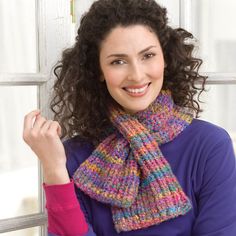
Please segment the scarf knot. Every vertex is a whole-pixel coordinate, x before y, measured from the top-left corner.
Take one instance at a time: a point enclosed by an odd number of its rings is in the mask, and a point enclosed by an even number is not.
[[[191,123],[193,116],[190,110],[175,105],[171,96],[170,91],[161,91],[156,100],[144,111],[138,112],[133,115],[125,113],[124,111],[112,108],[110,111],[110,119],[116,130],[101,142],[84,163],[82,163],[73,176],[75,183],[78,187],[92,198],[104,203],[111,205],[113,221],[117,232],[134,230],[154,225],[181,215],[183,215],[191,209],[191,204],[188,198],[183,191],[170,166],[160,150],[159,146],[172,140],[186,128]]]

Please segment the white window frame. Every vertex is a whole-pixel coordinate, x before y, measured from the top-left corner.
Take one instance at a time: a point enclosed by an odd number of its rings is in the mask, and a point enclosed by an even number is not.
[[[180,15],[179,23],[180,21],[180,27],[181,27],[191,32],[193,31],[193,29],[192,24],[193,20],[191,16],[192,9],[193,5],[193,0],[179,0],[180,8],[179,7],[180,11],[179,17]],[[209,77],[206,82],[206,84],[222,85],[235,84],[236,84],[236,70],[234,73],[222,72],[203,72],[202,74]]]
[[[71,23],[70,8],[71,0],[35,0],[36,2],[37,29],[39,64],[39,73],[30,74],[28,73],[23,74],[15,73],[10,74],[4,73],[0,73],[0,86],[26,86],[33,85],[38,86],[38,105],[39,109],[46,108],[41,111],[48,117],[51,116],[48,106],[49,96],[49,91],[54,80],[50,80],[52,67],[59,57],[63,49],[71,45]],[[40,235],[47,235],[46,223],[47,221],[45,209],[45,201],[42,189],[42,171],[39,164],[39,189],[40,213],[7,219],[0,220],[0,233],[7,232],[39,226],[41,227],[41,231]],[[179,17],[180,26],[191,32],[192,31],[191,18],[192,0],[178,0],[180,7]],[[207,84],[236,84],[236,73],[213,73],[205,72],[204,74],[208,76]]]
[[[46,117],[51,117],[51,113],[49,109],[48,103],[50,95],[50,89],[53,83],[52,74],[52,68],[59,59],[63,49],[71,45],[71,9],[70,7],[72,3],[70,0],[34,0],[36,5],[36,9],[37,45],[38,55],[39,73],[0,73],[0,86],[37,86],[38,90],[38,107]],[[42,170],[39,163],[39,184],[38,188],[39,196],[39,213],[35,214],[27,215],[0,220],[0,233],[3,233],[40,226],[40,231],[39,235],[47,235],[47,218],[45,210],[45,200],[42,185],[43,180],[42,175]]]

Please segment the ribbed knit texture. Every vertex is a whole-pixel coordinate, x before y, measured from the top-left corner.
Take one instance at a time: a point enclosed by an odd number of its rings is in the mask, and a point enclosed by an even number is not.
[[[160,150],[159,145],[171,141],[187,127],[191,123],[193,116],[190,110],[175,105],[169,91],[162,91],[157,98],[145,111],[139,112],[133,115],[124,113],[124,111],[112,109],[110,119],[116,130],[97,146],[97,147],[84,163],[82,163],[73,176],[75,182],[78,187],[92,198],[111,205],[113,220],[117,232],[134,230],[154,225],[181,215],[183,215],[191,209],[191,204],[174,175],[169,164]]]

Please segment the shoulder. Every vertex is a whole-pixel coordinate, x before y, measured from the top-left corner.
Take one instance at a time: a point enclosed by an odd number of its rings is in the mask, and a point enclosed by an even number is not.
[[[236,223],[235,225],[236,215],[236,205],[235,201],[236,193],[236,160],[231,139],[228,133],[222,128],[208,122],[199,120],[195,120],[190,126],[195,131],[196,135],[195,142],[197,139],[199,144],[196,151],[199,155],[195,160],[193,168],[191,170],[192,178],[191,182],[195,193],[194,201],[197,205],[198,213],[193,229],[193,235],[235,235]],[[219,217],[219,212],[224,217]]]
[[[231,159],[236,159],[232,157],[234,157],[232,140],[230,136],[227,131],[223,128],[209,122],[198,119],[194,119],[191,125],[189,126],[189,130],[186,130],[187,132],[186,138],[188,139],[188,143],[191,143],[194,148],[195,146],[195,148],[202,158],[206,160],[212,157],[213,156],[219,160],[225,157],[224,153],[229,152],[230,149],[231,155]]]
[[[66,163],[68,171],[70,176],[72,176],[75,171],[80,165],[80,164],[84,162],[92,152],[94,148],[92,144],[88,142],[83,141],[79,136],[77,136],[63,142],[67,158],[67,163]]]
[[[186,133],[189,134],[187,135],[196,141],[203,143],[206,145],[211,145],[219,143],[223,141],[230,140],[231,140],[230,136],[227,131],[223,128],[212,123],[202,120],[198,119],[194,119],[190,126],[186,129]]]
[[[186,153],[190,156],[185,160],[187,161],[191,160],[194,167],[198,169],[198,171],[203,171],[206,165],[213,162],[213,166],[220,166],[221,163],[224,162],[229,165],[234,165],[235,160],[235,156],[232,142],[231,138],[227,131],[223,128],[209,122],[198,119],[194,119],[190,125],[183,131],[175,141],[175,149],[180,151],[182,153]]]
[[[191,124],[192,128],[197,130],[202,133],[208,133],[210,135],[219,134],[224,136],[224,135],[228,136],[228,135],[225,129],[219,126],[204,120],[198,119],[193,119],[193,122]]]
[[[189,133],[189,137],[197,143],[201,145],[203,147],[207,148],[207,150],[215,152],[218,148],[222,149],[227,148],[231,148],[231,150],[233,146],[232,144],[232,140],[229,134],[225,129],[221,127],[206,121],[198,119],[194,119],[190,126],[189,127],[189,131],[186,131]]]
[[[190,127],[190,128],[194,134],[192,137],[192,151],[195,147],[195,153],[197,153],[195,161],[196,167],[195,165],[198,175],[198,180],[202,179],[200,173],[204,175],[203,178],[207,187],[207,183],[211,183],[213,187],[216,186],[229,177],[232,173],[236,174],[236,162],[235,155],[231,138],[225,129],[211,123],[205,121],[199,120],[194,120]]]

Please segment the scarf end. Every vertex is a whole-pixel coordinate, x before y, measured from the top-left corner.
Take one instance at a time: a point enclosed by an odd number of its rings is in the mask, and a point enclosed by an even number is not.
[[[188,200],[184,205],[172,207],[173,208],[166,209],[161,212],[155,213],[157,212],[149,212],[148,216],[146,212],[146,214],[133,215],[132,217],[122,217],[124,218],[118,220],[114,218],[113,219],[117,233],[119,233],[123,231],[129,231],[141,229],[145,228],[162,223],[162,222],[170,220],[182,215],[184,215],[190,211],[192,207],[190,202]]]

